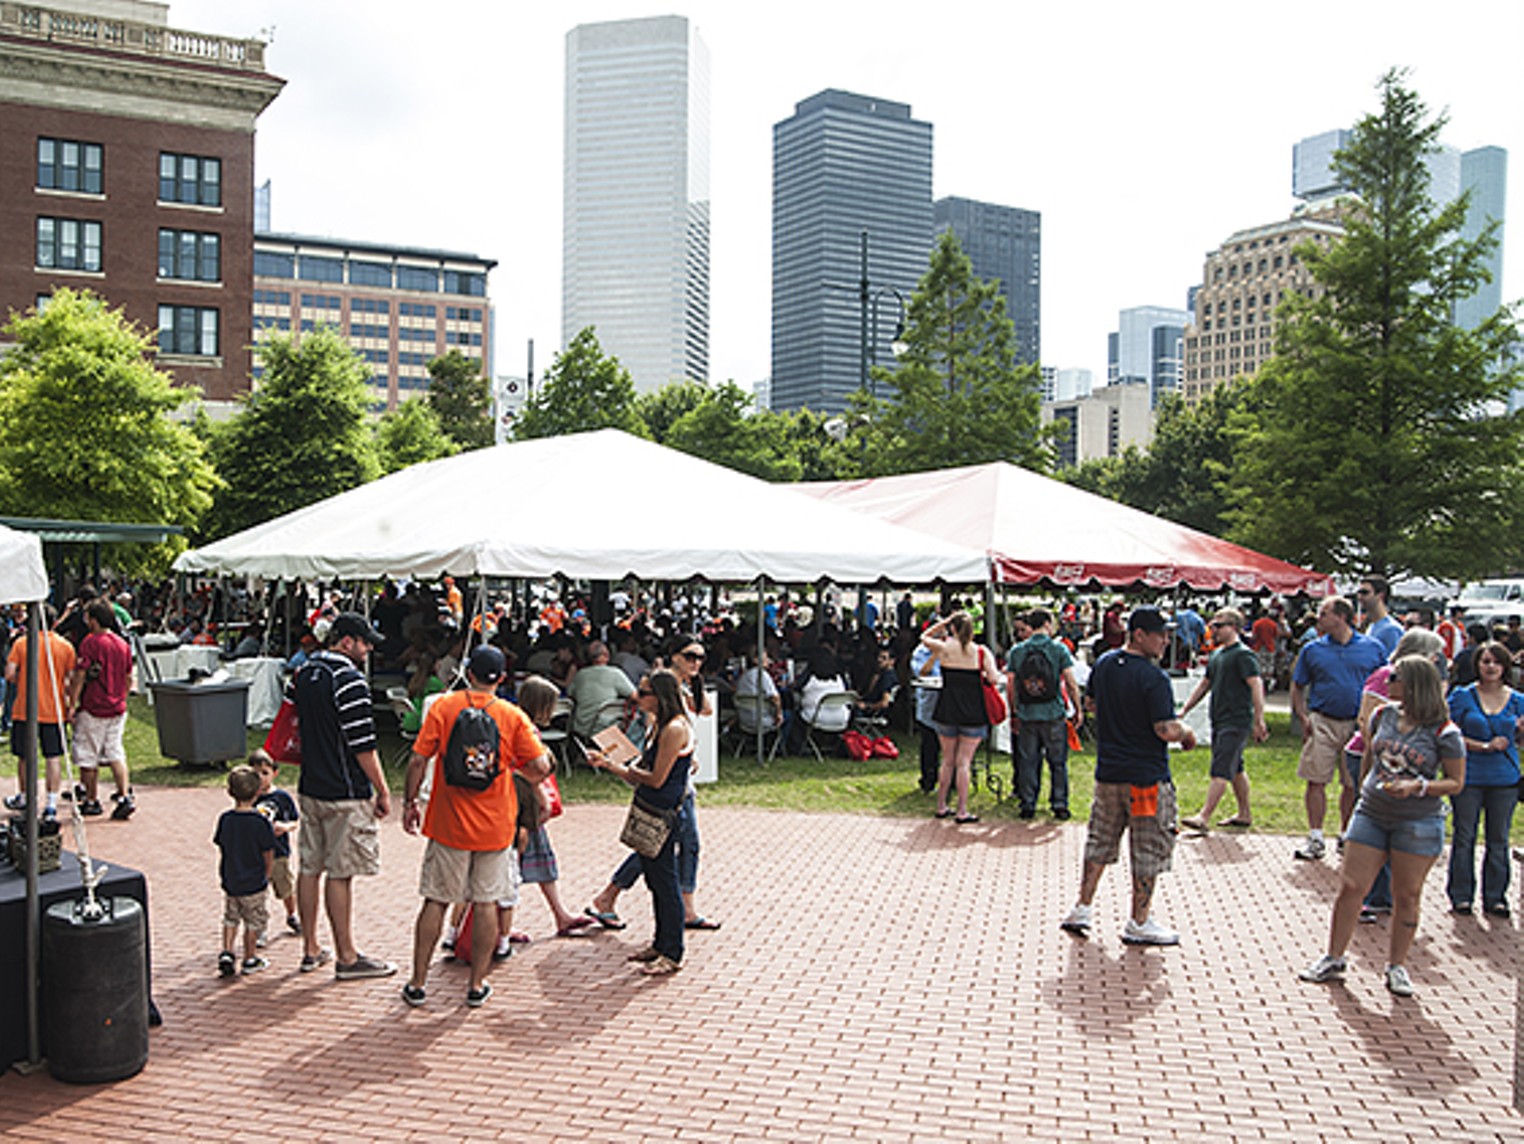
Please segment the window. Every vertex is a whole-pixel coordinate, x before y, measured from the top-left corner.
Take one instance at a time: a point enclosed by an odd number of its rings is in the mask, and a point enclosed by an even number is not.
[[[101,222],[59,218],[39,217],[37,221],[35,265],[39,268],[97,272],[101,270],[102,226]]]
[[[256,250],[254,254],[254,277],[261,277],[291,279],[295,277],[295,260],[293,255],[285,253],[275,253]]]
[[[276,305],[286,307],[290,306],[291,296],[289,292],[260,290],[256,289],[253,294],[253,299],[256,304]]]
[[[354,285],[387,288],[392,287],[392,271],[390,265],[356,260],[349,260],[350,283]]]
[[[96,194],[103,194],[103,145],[42,137],[38,139],[37,166],[37,187],[42,188]]]
[[[160,152],[159,201],[213,207],[221,207],[221,160],[216,158],[184,155]]]
[[[301,259],[298,277],[305,280],[339,283],[343,281],[343,261],[337,258],[303,255]]]
[[[209,282],[220,282],[220,239],[218,234],[159,229],[158,277],[165,279],[182,279]]]
[[[159,348],[161,352],[191,356],[215,357],[219,351],[219,311],[215,309],[187,306],[159,305]]]
[[[423,292],[439,292],[439,276],[437,270],[405,266],[397,266],[397,288]]]
[[[447,270],[444,274],[444,293],[461,294],[475,296],[485,296],[485,275]]]
[[[430,304],[421,304],[402,302],[399,306],[399,314],[403,316],[412,316],[432,319],[436,318],[436,308]]]
[[[301,304],[304,309],[339,309],[341,304],[340,296],[333,296],[317,294],[308,294],[304,293],[300,297]]]

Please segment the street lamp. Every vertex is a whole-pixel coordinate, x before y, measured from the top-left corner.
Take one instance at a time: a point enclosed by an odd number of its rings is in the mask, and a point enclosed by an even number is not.
[[[864,229],[860,235],[861,246],[859,291],[860,307],[860,388],[876,399],[876,384],[871,377],[870,366],[876,362],[878,303],[886,295],[892,295],[898,304],[898,317],[891,351],[897,358],[909,348],[903,339],[905,327],[906,303],[903,295],[895,287],[883,287],[873,290],[868,277],[868,232]],[[872,318],[870,339],[870,309]]]

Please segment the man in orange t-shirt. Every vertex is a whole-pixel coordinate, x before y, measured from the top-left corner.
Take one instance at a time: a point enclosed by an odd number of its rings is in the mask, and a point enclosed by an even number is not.
[[[38,703],[39,749],[45,761],[46,805],[42,815],[55,817],[61,780],[61,767],[64,745],[62,724],[73,716],[68,691],[68,680],[76,665],[76,652],[69,639],[47,630],[38,665]],[[5,668],[5,678],[15,689],[11,729],[12,750],[19,760],[23,759],[30,732],[26,719],[28,696],[26,673],[27,637],[23,635],[12,644]],[[4,800],[8,810],[25,809],[24,774],[18,766],[18,783],[22,784],[17,794]],[[45,619],[50,626],[53,621],[53,609],[48,605]]]
[[[420,875],[420,892],[424,900],[416,921],[412,976],[401,992],[409,1005],[424,1004],[424,985],[448,906],[461,901],[473,902],[474,920],[470,956],[472,973],[466,1004],[478,1008],[492,993],[485,978],[492,965],[497,935],[497,908],[515,906],[519,881],[516,850],[517,806],[512,771],[536,782],[551,772],[550,756],[533,725],[520,708],[496,697],[494,688],[506,672],[506,658],[498,648],[484,644],[471,653],[467,668],[469,689],[446,694],[431,705],[414,746],[405,782],[404,829],[413,834],[421,830],[429,840]],[[443,761],[458,718],[468,705],[486,712],[498,726],[497,760],[499,771],[483,791],[447,783]],[[425,813],[418,801],[429,760],[434,761],[431,793]]]

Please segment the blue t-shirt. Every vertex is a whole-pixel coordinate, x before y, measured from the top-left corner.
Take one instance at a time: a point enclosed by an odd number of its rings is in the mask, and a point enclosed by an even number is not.
[[[273,788],[269,791],[257,797],[255,807],[272,825],[299,821],[300,816],[296,805],[290,794],[282,789]],[[290,856],[290,843],[288,835],[276,832],[275,853],[277,857],[285,858]]]
[[[1122,649],[1115,649],[1101,656],[1091,673],[1088,688],[1096,707],[1097,756],[1095,781],[1145,786],[1171,779],[1167,745],[1155,732],[1154,724],[1174,719],[1173,692],[1169,678],[1153,661]]]
[[[267,888],[268,882],[264,858],[265,852],[274,850],[276,842],[272,826],[262,813],[255,810],[239,810],[235,808],[224,812],[219,818],[213,840],[221,852],[219,869],[223,891],[232,896],[244,896],[261,892]]]
[[[1176,618],[1179,634],[1183,643],[1189,648],[1193,650],[1198,647],[1206,629],[1205,621],[1198,612],[1188,607],[1179,610],[1176,614]]]
[[[1504,751],[1467,751],[1465,787],[1512,786],[1520,780],[1520,765],[1515,738],[1516,722],[1524,713],[1524,697],[1510,688],[1506,705],[1497,714],[1488,714],[1482,709],[1475,685],[1454,689],[1449,698],[1450,715],[1464,737],[1476,741],[1487,741],[1502,735],[1509,744]]]
[[[1364,683],[1371,673],[1387,662],[1387,655],[1379,641],[1352,631],[1349,640],[1341,645],[1325,634],[1307,644],[1298,656],[1293,674],[1293,682],[1307,690],[1307,708],[1333,719],[1350,720],[1358,715]]]
[[[1404,628],[1388,614],[1370,624],[1365,634],[1380,643],[1388,658],[1393,654],[1404,632]]]

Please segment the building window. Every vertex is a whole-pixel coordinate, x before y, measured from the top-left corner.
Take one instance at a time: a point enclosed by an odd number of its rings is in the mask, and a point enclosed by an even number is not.
[[[437,270],[405,266],[397,266],[397,288],[421,292],[439,292],[439,275]]]
[[[221,207],[221,159],[160,152],[159,201],[213,207]]]
[[[102,223],[62,218],[38,217],[36,233],[36,267],[47,269],[79,270],[97,272],[101,270]]]
[[[254,303],[261,304],[289,307],[291,300],[290,292],[278,291],[270,291],[255,289],[254,294]]]
[[[254,255],[254,277],[294,279],[295,260],[293,254],[275,253],[255,250]]]
[[[477,296],[485,296],[485,286],[486,276],[482,274],[461,272],[446,270],[444,274],[444,293]]]
[[[215,357],[219,351],[219,313],[218,309],[187,306],[159,305],[159,352],[190,356]]]
[[[158,277],[166,279],[182,279],[209,282],[220,282],[220,238],[218,234],[159,229]]]
[[[303,309],[328,309],[339,310],[341,303],[339,296],[334,296],[314,294],[301,294],[300,299]]]
[[[303,255],[300,260],[298,277],[304,280],[339,283],[343,282],[343,263],[342,259],[308,255]]]
[[[352,285],[387,288],[392,288],[392,270],[389,264],[350,260],[349,265],[350,281]]]
[[[38,139],[37,166],[37,187],[42,188],[96,194],[103,194],[103,145],[42,137]]]

